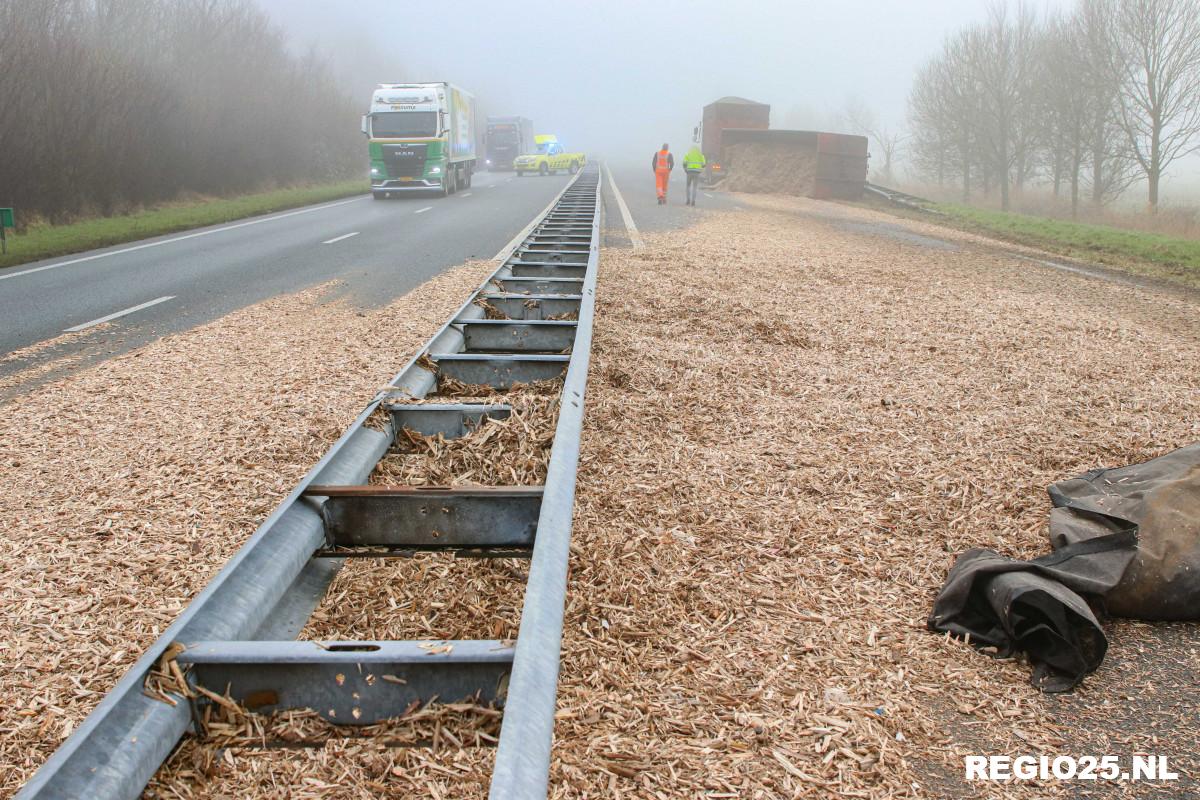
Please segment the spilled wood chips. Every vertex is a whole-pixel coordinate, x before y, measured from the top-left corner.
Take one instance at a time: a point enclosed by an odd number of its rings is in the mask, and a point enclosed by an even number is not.
[[[1047,697],[1029,687],[1026,665],[994,661],[924,630],[924,617],[955,553],[976,545],[1023,557],[1044,553],[1045,484],[1090,468],[1142,460],[1200,438],[1200,322],[1195,301],[1050,271],[982,247],[977,239],[864,211],[797,199],[747,198],[748,211],[709,216],[688,231],[651,236],[646,251],[605,251],[579,479],[552,784],[561,798],[1124,796],[1154,791],[1154,785],[964,785],[964,754],[1164,754],[1184,777],[1200,774],[1194,706],[1200,639],[1190,627],[1116,623],[1108,661],[1070,698]],[[380,380],[376,346],[412,349],[450,311],[450,289],[465,297],[469,280],[440,278],[439,303],[403,301],[340,338],[345,318],[278,313],[285,301],[159,343],[5,407],[3,530],[3,646],[5,792],[21,782],[342,429]],[[493,754],[489,747],[457,747],[476,732],[494,736],[494,718],[466,709],[424,710],[407,730],[438,739],[436,748],[388,747],[379,738],[327,740],[309,716],[236,724],[222,739],[182,747],[149,790],[153,797],[483,797]],[[525,563],[428,557],[344,570],[304,636],[311,638],[511,638],[519,613]],[[312,735],[320,744],[300,751],[240,746],[252,724]],[[251,332],[267,318],[276,323],[291,359]],[[1193,778],[1162,790],[1175,797],[1196,789]]]

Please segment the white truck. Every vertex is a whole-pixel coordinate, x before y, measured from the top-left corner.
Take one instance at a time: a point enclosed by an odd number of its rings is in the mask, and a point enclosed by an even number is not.
[[[436,190],[445,196],[470,185],[477,158],[474,96],[457,86],[445,82],[382,84],[373,92],[370,111],[362,120],[362,130],[369,140],[370,178],[373,197],[382,200],[394,193],[418,190]]]

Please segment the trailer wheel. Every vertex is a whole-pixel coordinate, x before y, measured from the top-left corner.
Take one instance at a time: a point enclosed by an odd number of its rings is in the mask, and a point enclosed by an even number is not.
[[[573,175],[577,173],[580,167],[578,161],[572,161],[569,170],[569,174]]]
[[[543,162],[539,168],[539,174],[544,177],[549,175],[550,171],[547,163]]]

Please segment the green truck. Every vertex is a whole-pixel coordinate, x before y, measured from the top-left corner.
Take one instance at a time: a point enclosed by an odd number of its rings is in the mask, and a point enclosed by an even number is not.
[[[370,111],[362,120],[362,131],[369,139],[370,179],[373,198],[379,200],[404,191],[436,191],[445,196],[470,185],[476,162],[475,101],[473,95],[451,83],[422,83],[380,84],[373,94]]]

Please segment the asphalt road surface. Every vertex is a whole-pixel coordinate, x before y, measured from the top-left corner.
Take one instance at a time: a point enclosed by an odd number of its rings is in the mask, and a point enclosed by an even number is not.
[[[605,246],[630,246],[641,234],[689,226],[710,211],[727,211],[740,209],[740,204],[732,195],[705,189],[701,190],[695,207],[685,206],[686,176],[678,163],[669,182],[667,206],[657,204],[654,174],[650,167],[650,152],[646,153],[645,164],[625,161],[606,163],[604,172]],[[628,215],[627,221],[620,204],[622,199]],[[628,222],[633,223],[633,231],[629,229]]]
[[[511,173],[477,173],[471,188],[446,198],[422,194],[375,202],[367,195],[0,270],[0,379],[39,366],[37,382],[56,375],[53,362],[62,360],[64,371],[86,365],[176,331],[185,330],[264,299],[335,279],[345,282],[341,297],[363,307],[383,305],[447,268],[473,258],[492,258],[552,200],[569,179],[565,176],[515,178]],[[5,354],[59,337],[25,358],[4,360]],[[20,376],[4,394],[21,391]]]
[[[250,304],[332,280],[343,281],[341,292],[331,296],[364,307],[381,306],[444,270],[474,258],[493,258],[547,205],[569,180],[566,176],[516,178],[510,173],[477,173],[470,189],[447,198],[421,194],[377,202],[365,195],[0,270],[0,398],[15,395],[41,383],[174,332],[188,329]],[[701,192],[696,209],[684,205],[684,175],[680,167],[673,173],[667,206],[658,206],[650,166],[620,161],[605,168],[605,246],[632,246],[645,233],[686,226],[709,211],[737,209],[737,200],[718,192]],[[4,356],[42,342],[19,358]]]

